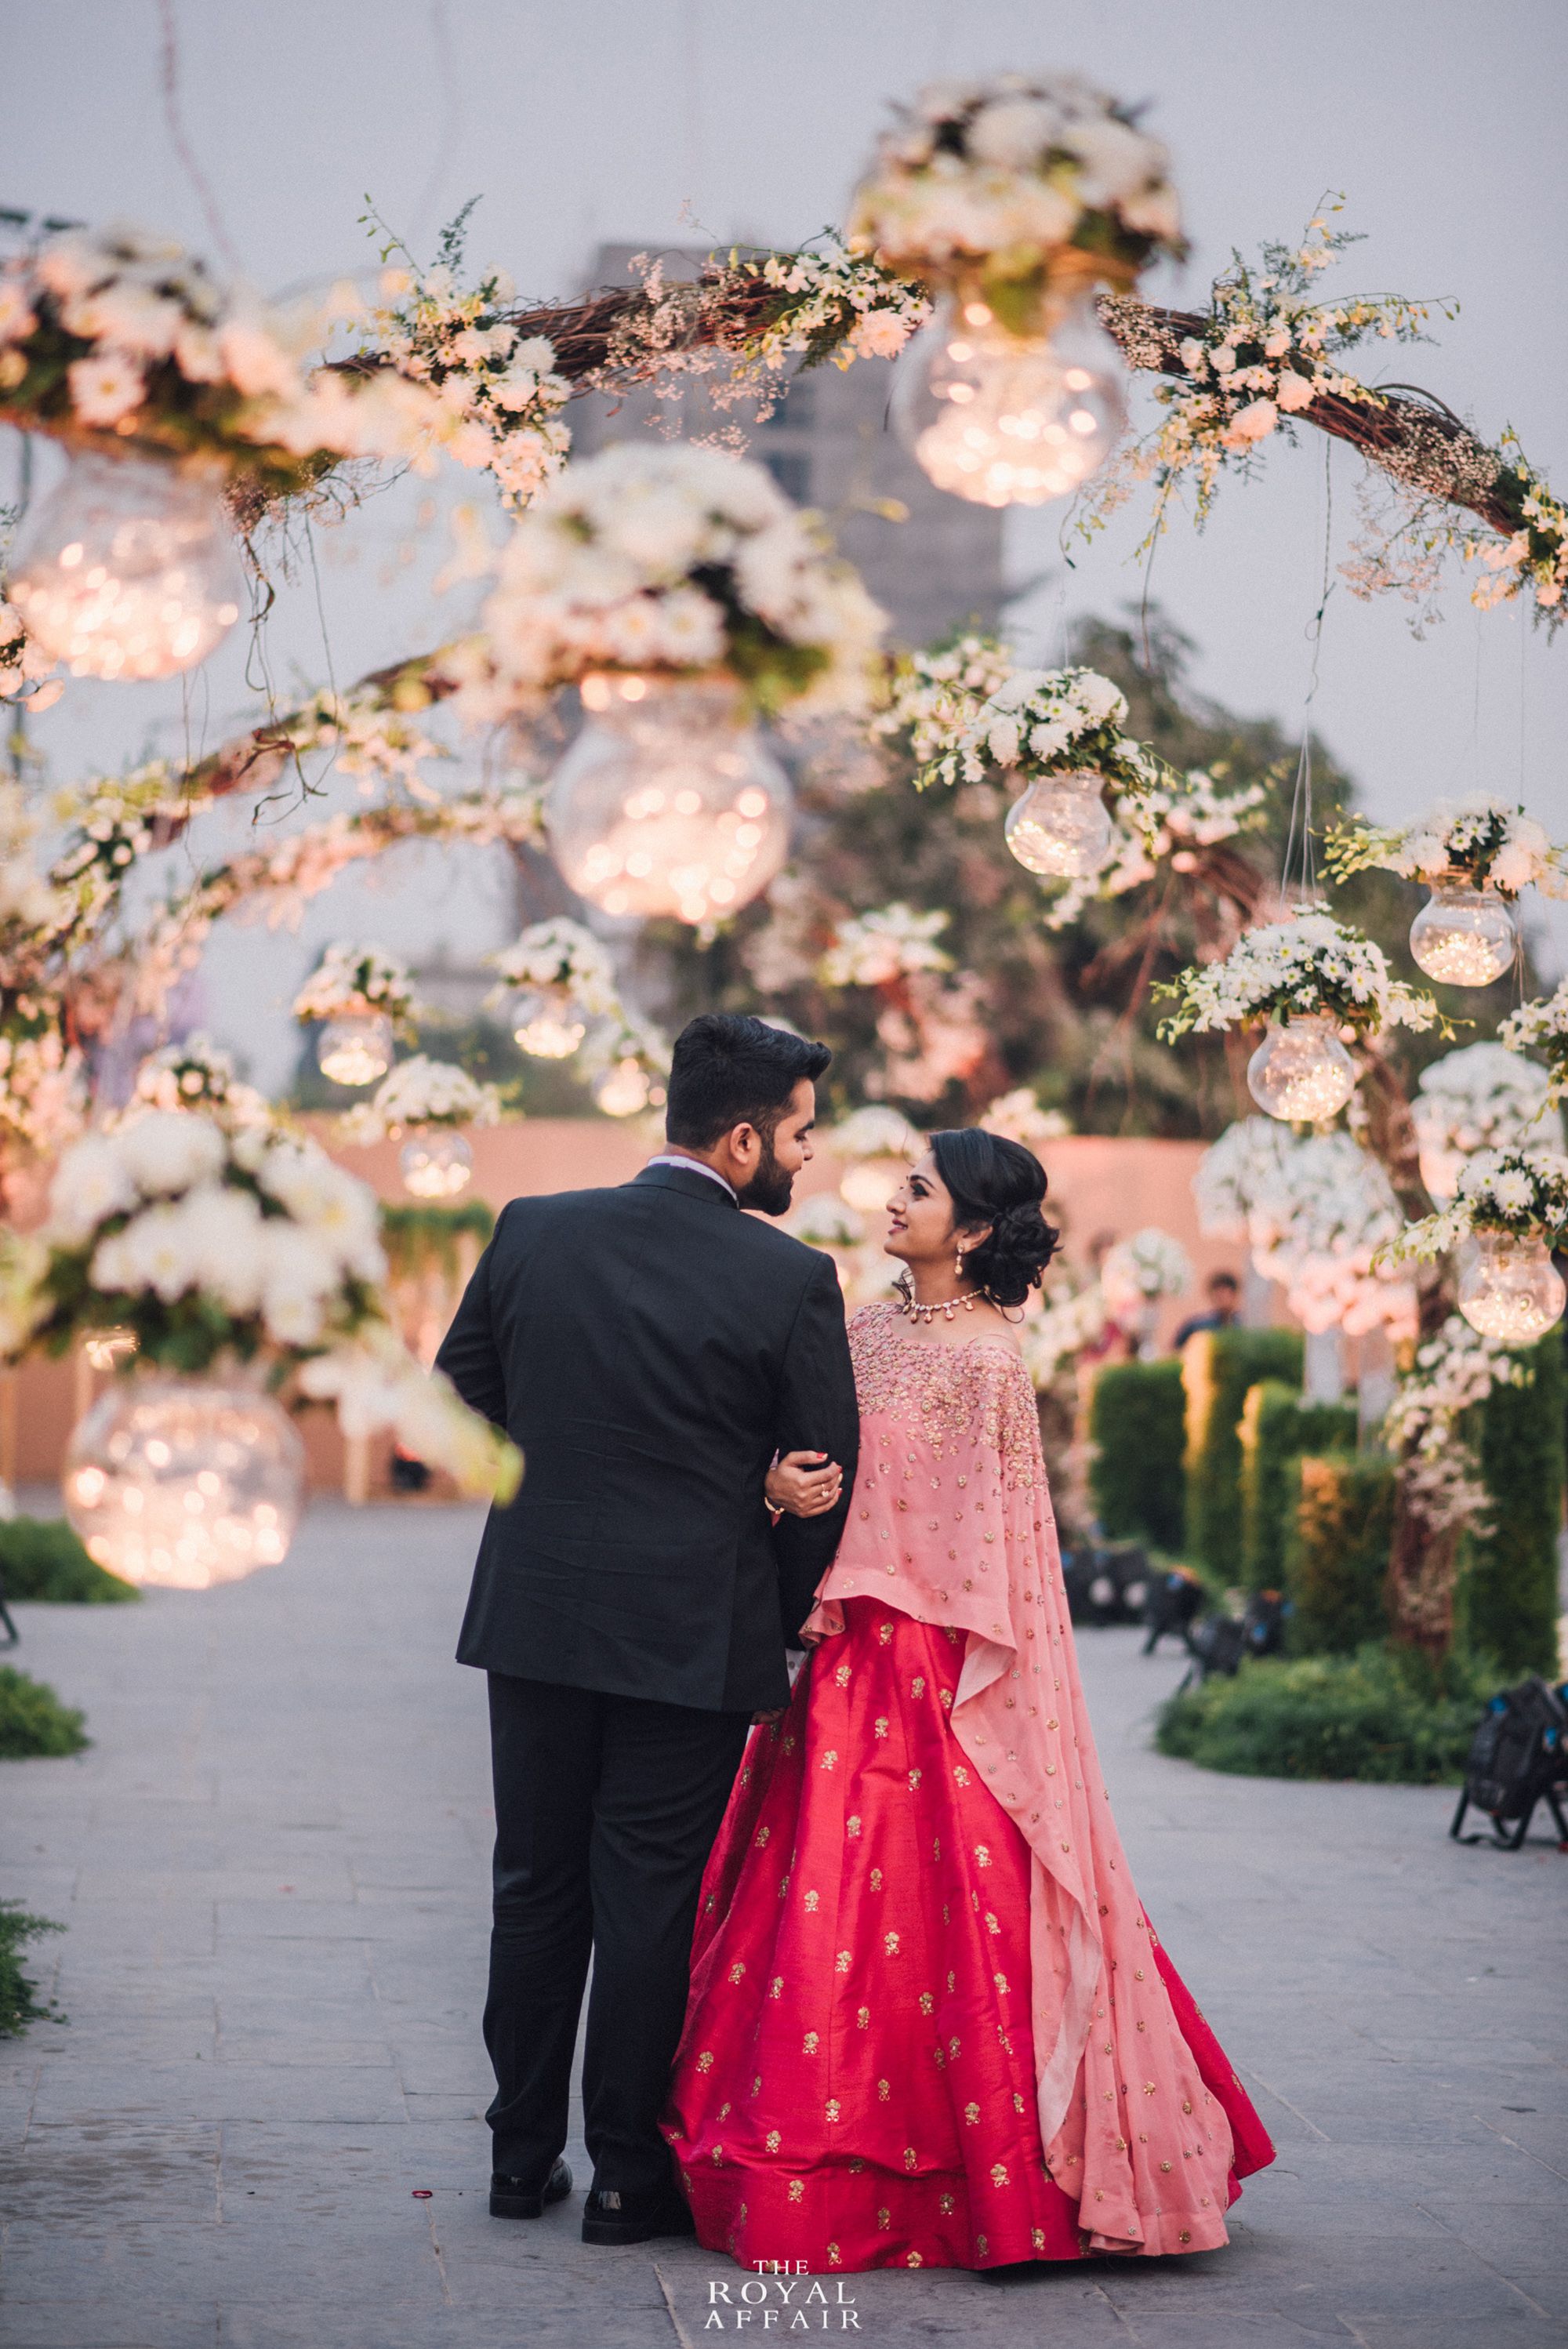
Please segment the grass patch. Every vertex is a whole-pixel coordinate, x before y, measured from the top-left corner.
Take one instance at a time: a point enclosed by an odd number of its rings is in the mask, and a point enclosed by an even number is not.
[[[138,1601],[141,1595],[136,1587],[97,1565],[65,1519],[46,1520],[20,1516],[0,1523],[0,1583],[8,1599],[95,1605]]]
[[[0,2037],[15,2036],[31,2022],[41,2020],[64,2020],[54,2007],[37,2002],[36,1985],[21,1965],[20,1951],[27,1940],[39,1935],[65,1930],[54,1921],[28,1915],[15,1903],[0,1900]]]
[[[87,1747],[83,1713],[62,1705],[54,1690],[10,1666],[0,1666],[0,1760],[67,1756]]]
[[[1451,1657],[1439,1669],[1414,1652],[1398,1651],[1373,1643],[1346,1657],[1327,1655],[1244,1661],[1234,1679],[1215,1677],[1197,1690],[1173,1696],[1161,1712],[1155,1737],[1159,1751],[1227,1774],[1393,1784],[1458,1784],[1481,1710],[1503,1677],[1491,1661]]]

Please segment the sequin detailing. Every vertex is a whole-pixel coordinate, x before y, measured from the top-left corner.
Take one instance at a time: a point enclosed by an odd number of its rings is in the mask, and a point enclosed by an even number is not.
[[[862,1418],[884,1414],[912,1428],[939,1458],[980,1443],[999,1453],[1007,1482],[1029,1489],[1045,1479],[1034,1393],[1021,1359],[1007,1340],[982,1335],[954,1346],[911,1338],[895,1307],[874,1303],[852,1317],[849,1335]]]

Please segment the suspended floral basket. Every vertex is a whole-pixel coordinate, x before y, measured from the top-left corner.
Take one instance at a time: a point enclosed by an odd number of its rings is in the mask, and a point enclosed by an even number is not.
[[[1366,869],[1385,869],[1427,883],[1431,895],[1410,927],[1410,949],[1418,968],[1439,982],[1463,987],[1488,986],[1512,968],[1519,947],[1515,902],[1525,886],[1535,885],[1549,896],[1568,896],[1568,849],[1553,846],[1543,827],[1522,810],[1488,795],[1478,793],[1461,801],[1439,801],[1422,815],[1399,827],[1383,828],[1358,820],[1331,833],[1326,853],[1329,869],[1341,877]]]
[[[1418,1144],[1421,1178],[1430,1196],[1441,1206],[1452,1200],[1464,1163],[1480,1152],[1511,1147],[1558,1146],[1563,1136],[1561,1118],[1552,1112],[1547,1071],[1501,1043],[1481,1042],[1446,1054],[1421,1071],[1411,1107]]]
[[[394,1067],[369,1102],[355,1106],[339,1123],[344,1140],[361,1145],[404,1138],[399,1162],[405,1189],[422,1200],[452,1200],[467,1188],[472,1177],[473,1152],[460,1127],[498,1123],[502,1110],[498,1088],[477,1081],[459,1067],[415,1054]]]
[[[0,1347],[11,1360],[36,1347],[58,1352],[92,1332],[128,1332],[135,1342],[117,1386],[96,1405],[73,1439],[64,1485],[67,1515],[94,1558],[129,1579],[192,1588],[234,1578],[284,1556],[302,1495],[303,1450],[271,1393],[293,1375],[304,1394],[336,1395],[346,1434],[387,1425],[419,1456],[449,1469],[466,1490],[509,1495],[521,1471],[516,1451],[408,1355],[386,1319],[382,1298],[387,1275],[375,1195],[313,1146],[265,1127],[228,1128],[209,1112],[150,1111],[67,1151],[56,1173],[45,1226],[0,1255]]]
[[[1325,1123],[1346,1105],[1357,1082],[1357,1071],[1339,1031],[1367,1036],[1390,1025],[1425,1030],[1439,1017],[1432,999],[1392,978],[1381,948],[1319,907],[1247,931],[1226,958],[1190,968],[1155,991],[1174,998],[1177,1008],[1160,1023],[1161,1039],[1172,1042],[1187,1033],[1222,1032],[1268,1023],[1268,1031],[1249,1062],[1247,1082],[1253,1098],[1269,1115],[1288,1122]]]
[[[1551,997],[1522,1006],[1499,1029],[1499,1041],[1511,1051],[1538,1050],[1545,1059],[1548,1081],[1547,1099],[1554,1104],[1568,1099],[1568,979],[1564,979]]]
[[[621,1016],[613,957],[600,940],[582,924],[568,917],[556,917],[528,926],[511,946],[486,958],[504,982],[486,997],[486,1008],[504,1007],[517,1043],[529,1055],[550,1060],[567,1059],[579,1050],[593,1022]]]
[[[318,968],[294,999],[293,1016],[299,1024],[324,1023],[316,1046],[318,1066],[332,1081],[354,1089],[377,1081],[391,1068],[397,1032],[407,1032],[416,1006],[411,978],[403,963],[377,946],[337,943],[328,947]]]
[[[937,315],[911,347],[895,380],[894,419],[903,438],[937,487],[985,505],[1035,504],[1072,492],[1105,461],[1125,423],[1125,369],[1092,305],[1098,286],[1130,291],[1155,254],[1184,251],[1166,150],[1109,98],[1070,76],[1033,78],[1009,73],[978,84],[934,83],[897,114],[855,196],[849,226],[851,245],[938,294]]]
[[[1568,1240],[1568,1156],[1558,1150],[1515,1147],[1479,1154],[1461,1168],[1451,1205],[1408,1227],[1385,1253],[1394,1261],[1429,1258],[1462,1248],[1458,1296],[1460,1312],[1482,1336],[1511,1346],[1532,1343],[1562,1317],[1567,1293],[1549,1253]]]
[[[1257,1275],[1282,1287],[1289,1310],[1311,1333],[1339,1330],[1354,1337],[1382,1330],[1394,1343],[1408,1340],[1418,1333],[1418,1301],[1413,1282],[1397,1268],[1377,1262],[1377,1251],[1403,1228],[1398,1207],[1384,1167],[1350,1133],[1336,1130],[1300,1135],[1267,1117],[1247,1117],[1232,1125],[1205,1153],[1191,1184],[1203,1233],[1248,1246]]]
[[[134,1081],[131,1114],[151,1107],[164,1112],[202,1110],[225,1123],[259,1126],[272,1121],[271,1106],[258,1091],[238,1080],[232,1057],[201,1031],[197,1031],[151,1054],[139,1064]]]
[[[727,916],[768,885],[788,853],[790,804],[787,776],[756,733],[755,719],[791,705],[823,711],[865,704],[883,619],[851,569],[833,557],[815,518],[795,512],[762,467],[698,446],[621,444],[572,467],[550,483],[515,527],[484,615],[485,635],[457,665],[469,710],[496,719],[567,685],[580,688],[587,721],[551,780],[545,818],[552,853],[570,886],[613,916],[671,916],[693,926]]]

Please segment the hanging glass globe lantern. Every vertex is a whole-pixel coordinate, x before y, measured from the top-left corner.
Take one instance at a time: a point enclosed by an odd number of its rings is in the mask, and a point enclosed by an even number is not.
[[[599,1108],[608,1115],[622,1118],[639,1113],[649,1105],[652,1089],[648,1074],[634,1057],[627,1057],[619,1061],[598,1081],[593,1089],[593,1097]]]
[[[79,676],[123,681],[157,678],[191,668],[206,658],[237,622],[245,596],[243,574],[224,509],[210,484],[183,477],[168,462],[87,452],[74,456],[65,480],[41,502],[18,537],[6,589],[36,644]]]
[[[731,915],[767,886],[783,863],[789,846],[790,794],[787,775],[744,719],[738,695],[727,681],[665,682],[623,677],[585,679],[583,698],[592,714],[552,778],[544,808],[554,862],[572,888],[612,916],[673,916],[694,926]]]
[[[1496,891],[1465,883],[1449,884],[1434,883],[1428,904],[1414,918],[1408,938],[1413,959],[1426,975],[1440,982],[1461,987],[1483,987],[1495,981],[1511,968],[1518,947],[1517,918],[1512,905]]]
[[[304,1444],[284,1413],[269,1397],[248,1389],[169,1379],[116,1384],[86,1415],[69,1439],[63,1482],[67,1518],[99,1566],[134,1584],[196,1590],[235,1580],[284,1557],[302,1506],[304,1463]]]
[[[1484,1336],[1511,1345],[1534,1342],[1563,1316],[1568,1290],[1553,1265],[1544,1240],[1485,1231],[1475,1234],[1475,1253],[1461,1272],[1457,1294],[1460,1310],[1470,1325]]]
[[[344,1014],[328,1020],[322,1030],[316,1047],[318,1064],[323,1073],[335,1083],[357,1089],[376,1081],[388,1072],[394,1060],[394,1031],[390,1019],[379,1014]]]
[[[1033,783],[1011,807],[1005,823],[1005,839],[1013,856],[1031,872],[1052,876],[1080,877],[1099,872],[1104,864],[1112,838],[1112,821],[1102,797],[1103,776],[1088,769],[1048,776]]]
[[[403,1144],[398,1160],[404,1185],[408,1194],[422,1199],[454,1198],[468,1187],[472,1176],[473,1158],[470,1145],[462,1134],[450,1129],[431,1128],[414,1133]]]
[[[930,479],[941,490],[988,506],[1035,505],[1071,494],[1105,463],[1126,421],[1125,369],[1118,347],[1100,326],[1089,296],[1070,304],[1054,331],[1024,338],[1003,329],[984,300],[955,295],[944,301],[900,360],[892,399],[894,427]]]
[[[1333,1117],[1349,1099],[1357,1082],[1356,1068],[1328,1014],[1295,1015],[1286,1023],[1274,1023],[1248,1062],[1247,1084],[1253,1100],[1270,1115],[1282,1121],[1319,1123]]]
[[[523,992],[515,999],[511,1016],[515,1040],[525,1052],[542,1059],[564,1060],[576,1051],[586,1035],[586,1023],[573,1012],[570,998],[560,992],[540,989]]]

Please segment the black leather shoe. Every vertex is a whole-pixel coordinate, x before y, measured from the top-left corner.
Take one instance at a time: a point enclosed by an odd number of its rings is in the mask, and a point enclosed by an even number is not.
[[[572,2173],[565,2160],[558,2158],[542,2186],[531,2178],[495,2172],[491,2174],[489,2209],[490,2215],[514,2219],[539,2219],[546,2206],[563,2200],[573,2189]]]
[[[583,2241],[596,2245],[629,2245],[661,2237],[693,2236],[696,2230],[692,2211],[677,2190],[671,2187],[639,2192],[593,2188],[587,2197],[582,2231]]]

